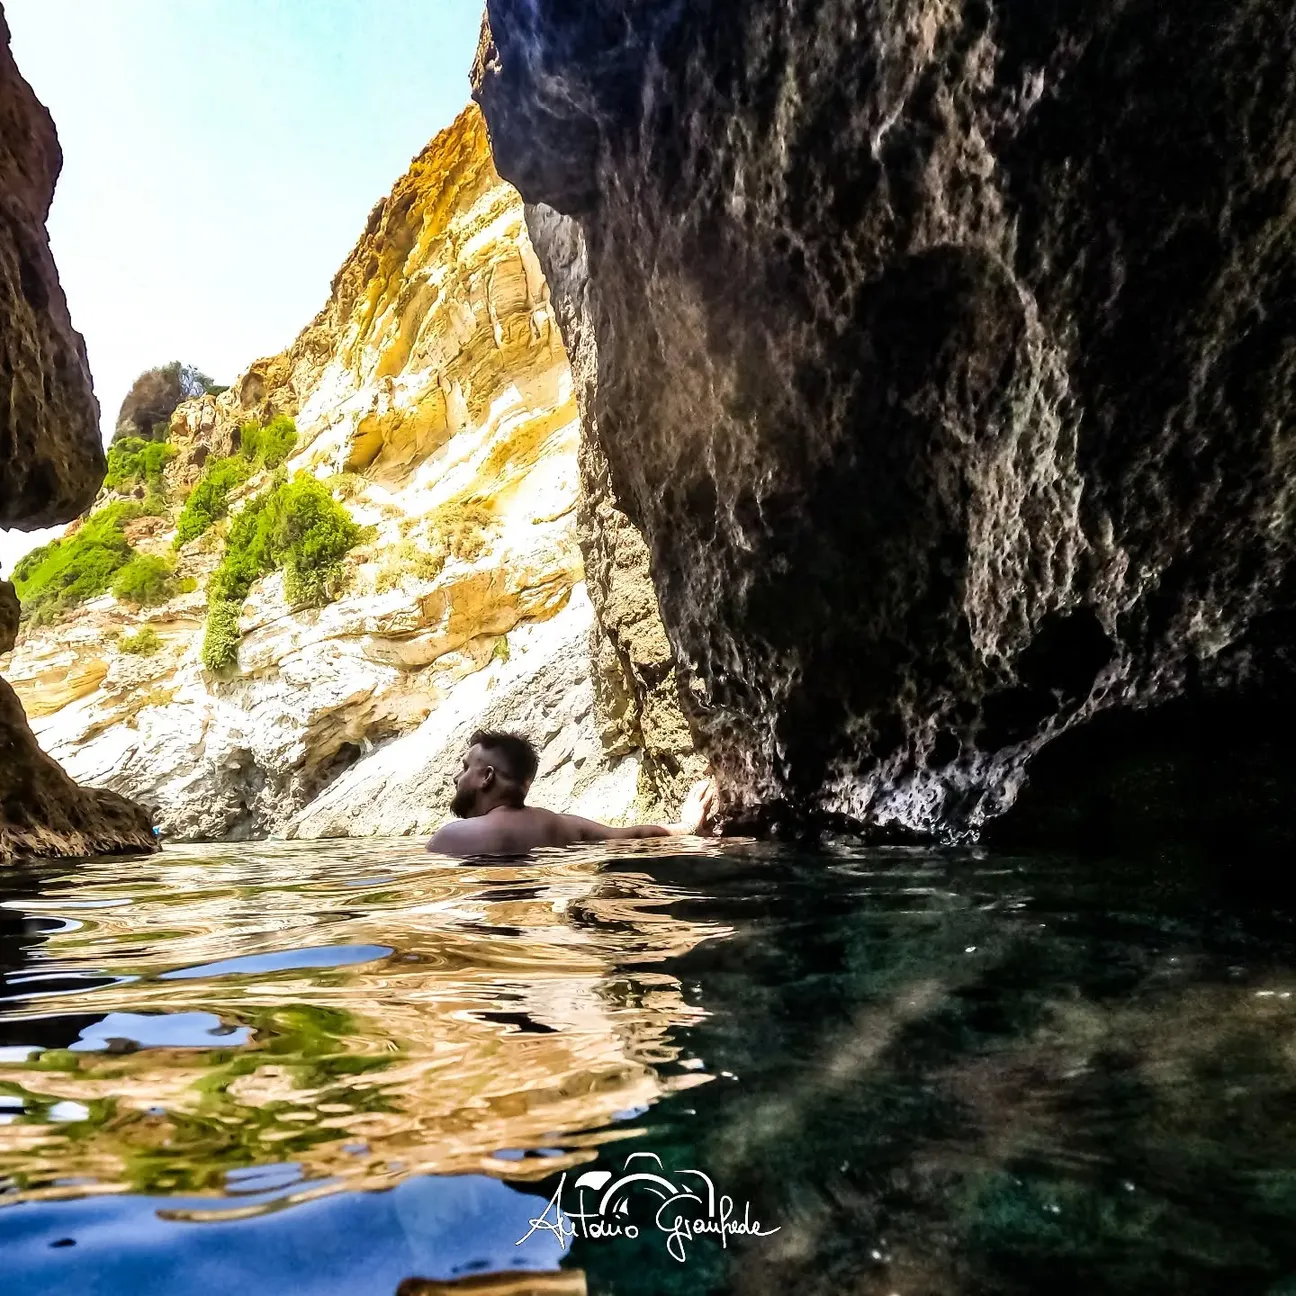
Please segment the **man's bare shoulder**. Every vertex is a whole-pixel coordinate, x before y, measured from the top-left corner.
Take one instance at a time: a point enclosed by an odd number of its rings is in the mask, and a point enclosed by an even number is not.
[[[433,853],[460,856],[481,852],[483,835],[473,820],[454,820],[445,824],[435,832],[426,845],[426,851]]]
[[[448,823],[438,830],[426,845],[429,852],[458,856],[522,854],[538,847],[568,845],[583,839],[579,829],[569,822],[570,817],[536,807],[526,807],[515,809],[499,808],[484,815]]]
[[[584,840],[579,827],[580,821],[574,817],[539,807],[527,806],[518,812],[518,819],[525,824],[525,830],[535,846],[560,846],[573,844]]]

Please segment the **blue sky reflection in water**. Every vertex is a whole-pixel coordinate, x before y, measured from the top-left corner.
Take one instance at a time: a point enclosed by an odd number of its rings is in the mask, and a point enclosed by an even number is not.
[[[118,1292],[132,1296],[272,1292],[304,1296],[389,1294],[411,1274],[444,1280],[472,1273],[556,1269],[563,1250],[552,1234],[537,1234],[521,1247],[515,1245],[535,1211],[535,1200],[487,1176],[417,1177],[388,1192],[329,1197],[232,1223],[168,1221],[166,1213],[193,1210],[219,1216],[207,1199],[88,1198],[43,1206],[19,1206],[0,1214],[0,1245],[7,1291],[77,1296],[90,1292]],[[274,1202],[274,1193],[230,1203],[231,1213]]]
[[[487,867],[439,865],[409,844],[343,842],[174,847],[157,859],[46,865],[7,873],[0,908],[0,963],[11,993],[36,974],[64,992],[6,1001],[0,1027],[0,1246],[15,1292],[392,1292],[408,1277],[439,1281],[524,1268],[550,1273],[548,1290],[660,1296],[664,1293],[1281,1293],[1296,1275],[1295,974],[1291,923],[1271,901],[1239,901],[1230,877],[1189,866],[893,850],[800,855],[775,846],[654,844]],[[675,1182],[698,1170],[775,1232],[764,1237],[692,1238],[684,1265],[669,1258],[662,1234],[566,1241],[542,1230],[515,1246],[566,1176],[614,1175],[643,1152]]]

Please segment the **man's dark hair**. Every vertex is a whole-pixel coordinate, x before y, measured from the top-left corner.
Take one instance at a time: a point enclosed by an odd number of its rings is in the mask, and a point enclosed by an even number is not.
[[[478,745],[491,753],[496,763],[510,780],[518,785],[520,791],[534,779],[540,760],[532,743],[521,735],[494,731],[477,731],[472,736],[470,745]]]

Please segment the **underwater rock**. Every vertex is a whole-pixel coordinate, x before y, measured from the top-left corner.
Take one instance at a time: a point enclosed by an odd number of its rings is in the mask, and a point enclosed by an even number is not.
[[[1208,697],[1264,699],[1292,676],[1296,439],[1296,30],[1281,0],[1191,0],[1170,10],[1152,0],[1065,0],[1041,6],[962,0],[885,4],[838,0],[698,0],[688,5],[491,0],[474,78],[500,172],[520,189],[554,298],[580,304],[562,321],[568,350],[592,355],[583,430],[603,456],[617,505],[645,539],[668,641],[691,682],[680,695],[739,816],[827,815],[923,830],[970,831],[1011,806],[1036,752],[1101,712],[1127,711],[1134,744],[1143,719],[1190,687]]]

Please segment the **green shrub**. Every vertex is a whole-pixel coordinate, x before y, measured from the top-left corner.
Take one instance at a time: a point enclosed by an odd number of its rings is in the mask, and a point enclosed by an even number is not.
[[[29,580],[31,576],[51,553],[60,542],[56,540],[35,548],[19,559],[14,568],[12,579],[16,586],[20,586],[22,582]]]
[[[123,634],[118,641],[118,646],[120,650],[126,653],[144,656],[150,656],[157,652],[161,645],[161,639],[153,628],[147,625],[142,627],[135,634]]]
[[[116,442],[109,448],[107,456],[107,471],[104,481],[105,488],[117,492],[125,492],[138,485],[145,486],[149,497],[158,496],[164,504],[165,492],[163,473],[164,464],[176,455],[176,448],[167,442],[151,442],[136,438],[126,438]]]
[[[202,476],[187,499],[177,522],[176,547],[180,546],[204,534],[216,520],[227,515],[230,495],[260,468],[277,468],[291,452],[296,443],[297,436],[294,421],[286,416],[278,416],[263,426],[250,421],[240,429],[240,449],[238,454],[209,462]]]
[[[198,396],[213,388],[212,380],[194,366],[175,362],[147,370],[138,376],[123,401],[117,418],[114,442],[135,435],[158,441],[166,440],[172,414],[182,401]]]
[[[135,558],[135,553],[124,533],[124,523],[141,515],[140,506],[132,501],[110,505],[90,515],[74,533],[56,540],[30,553],[16,565],[12,578],[27,621],[37,625],[50,622],[72,607],[108,591],[117,573]]]
[[[240,451],[244,459],[259,466],[274,468],[283,463],[296,445],[297,435],[294,419],[280,414],[263,426],[251,421],[240,428]]]
[[[112,595],[120,601],[137,607],[152,606],[167,602],[176,592],[172,566],[163,557],[141,554],[134,557],[116,573],[111,586]]]
[[[209,462],[202,476],[186,500],[177,522],[176,547],[181,546],[206,532],[215,521],[228,514],[229,495],[251,475],[252,466],[239,455]]]
[[[333,598],[346,555],[360,538],[360,529],[322,483],[302,472],[291,480],[277,482],[270,490],[252,499],[231,522],[223,559],[208,583],[208,615],[202,655],[205,666],[216,672],[233,665],[237,659],[239,611],[255,579],[281,568],[285,573],[285,592],[291,603],[319,606]]]
[[[359,540],[361,532],[348,513],[319,481],[302,473],[271,496],[270,512],[275,556],[285,568],[285,593],[292,603],[319,606],[330,601],[343,571],[343,559]]]
[[[210,670],[216,672],[222,671],[236,664],[239,639],[238,621],[239,605],[228,601],[209,604],[201,655],[204,665]]]

